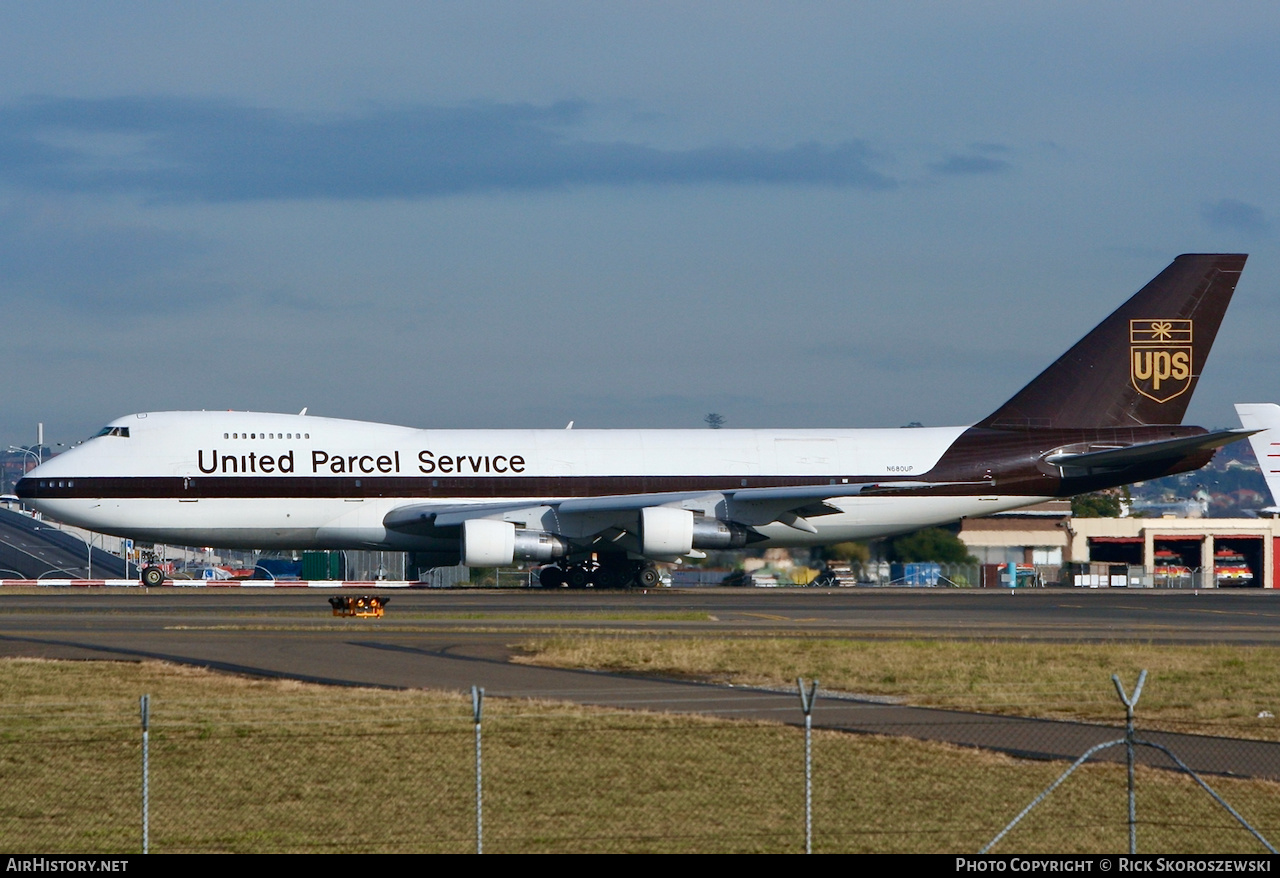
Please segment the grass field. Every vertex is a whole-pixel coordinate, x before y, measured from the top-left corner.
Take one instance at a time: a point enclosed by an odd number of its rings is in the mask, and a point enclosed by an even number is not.
[[[464,852],[475,849],[475,734],[469,697],[449,693],[338,688],[274,680],[253,680],[165,664],[1,660],[0,665],[0,847],[11,852],[129,852],[140,848],[140,739],[138,695],[151,694],[151,845],[153,851],[393,851]],[[801,852],[804,844],[803,731],[785,726],[494,699],[486,702],[483,733],[485,851]],[[1060,763],[1037,762],[905,739],[814,733],[814,848],[821,852],[975,852],[1065,767]],[[997,852],[1121,852],[1127,847],[1124,768],[1103,764],[1085,768],[1001,844]],[[1139,851],[1256,852],[1262,848],[1186,779],[1166,772],[1138,769]],[[1214,778],[1214,786],[1267,835],[1280,836],[1280,784]]]
[[[1272,715],[1280,715],[1280,649],[1267,647],[945,641],[941,640],[875,641],[810,637],[598,636],[579,635],[528,639],[522,642],[525,662],[558,667],[594,668],[749,685],[794,686],[797,677],[818,678],[827,690],[900,698],[904,703],[1015,715],[1121,723],[1125,714],[1109,676],[1117,673],[1130,692],[1143,668],[1150,672],[1136,712],[1142,727],[1280,741],[1280,722]]]

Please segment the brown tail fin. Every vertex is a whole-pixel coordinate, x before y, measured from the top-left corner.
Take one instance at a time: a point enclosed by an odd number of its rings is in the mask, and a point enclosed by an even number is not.
[[[1063,428],[1102,428],[1157,424],[1180,424],[1244,265],[1246,254],[1183,254],[1169,266],[1006,403],[976,426],[1009,429],[1036,427]]]

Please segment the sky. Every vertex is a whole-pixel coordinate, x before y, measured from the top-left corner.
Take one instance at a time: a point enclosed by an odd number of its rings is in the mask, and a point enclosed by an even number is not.
[[[0,445],[31,444],[42,421],[47,444],[72,443],[124,413],[181,409],[282,411],[433,427],[695,427],[714,411],[731,427],[869,427],[968,424],[987,415],[1182,252],[1249,252],[1249,261],[1186,419],[1190,424],[1236,426],[1232,403],[1280,401],[1280,171],[1280,8],[1273,3],[729,2],[500,2],[0,3],[0,287],[6,355]]]

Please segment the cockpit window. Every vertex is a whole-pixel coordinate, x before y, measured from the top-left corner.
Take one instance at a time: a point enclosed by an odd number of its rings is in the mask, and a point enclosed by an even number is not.
[[[104,436],[116,436],[125,438],[129,438],[130,434],[130,427],[106,426],[99,431],[93,438]]]

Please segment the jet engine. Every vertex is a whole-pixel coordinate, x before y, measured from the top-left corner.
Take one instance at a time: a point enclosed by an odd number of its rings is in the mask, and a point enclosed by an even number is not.
[[[543,531],[517,530],[513,523],[489,519],[470,519],[462,523],[462,540],[461,551],[463,564],[476,567],[501,567],[511,565],[515,559],[545,562],[569,554],[569,544],[559,536]]]
[[[642,554],[649,557],[676,557],[687,553],[693,548],[694,515],[692,511],[668,507],[648,507],[640,510],[640,538]]]
[[[640,536],[643,555],[654,557],[673,557],[685,554],[694,548],[725,549],[743,547],[751,541],[752,531],[740,524],[694,515],[692,511],[667,507],[650,507],[640,510]]]

